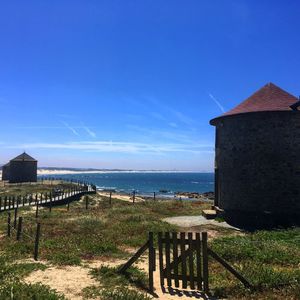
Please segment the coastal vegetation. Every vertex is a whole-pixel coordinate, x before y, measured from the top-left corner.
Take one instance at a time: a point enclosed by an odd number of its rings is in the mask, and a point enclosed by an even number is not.
[[[24,230],[21,241],[16,241],[14,230],[11,238],[6,236],[7,224],[7,213],[0,213],[0,258],[1,262],[0,273],[1,278],[0,289],[0,299],[10,299],[11,291],[16,299],[33,299],[38,295],[45,295],[41,299],[64,299],[65,296],[50,285],[26,282],[26,278],[29,274],[55,267],[74,267],[87,268],[95,283],[81,290],[81,297],[88,299],[100,297],[104,299],[131,299],[144,300],[152,298],[144,292],[147,285],[147,272],[135,266],[130,268],[126,276],[117,274],[116,269],[123,263],[146,241],[148,232],[191,230],[206,230],[209,234],[209,246],[217,253],[243,274],[255,287],[251,291],[243,286],[220,265],[211,258],[209,262],[210,286],[212,294],[217,297],[233,299],[300,299],[300,273],[299,269],[300,259],[300,230],[296,228],[248,233],[210,225],[183,229],[165,222],[163,218],[175,216],[191,216],[200,215],[203,209],[209,208],[211,204],[203,201],[182,201],[178,200],[160,201],[143,201],[135,203],[114,199],[110,205],[109,197],[97,195],[88,196],[88,210],[86,207],[84,198],[70,204],[69,211],[66,205],[54,206],[51,213],[46,207],[40,209],[38,219],[35,218],[35,211],[30,207],[19,209],[19,216],[23,216],[23,226]],[[41,232],[39,256],[39,262],[35,262],[31,259],[33,255],[33,239],[37,221],[41,223]],[[95,267],[95,262],[110,262],[115,261],[114,265],[100,265]]]

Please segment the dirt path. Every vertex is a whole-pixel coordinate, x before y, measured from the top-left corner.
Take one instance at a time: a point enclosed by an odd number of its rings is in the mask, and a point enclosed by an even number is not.
[[[112,267],[116,267],[127,261],[123,260],[113,260],[109,261],[105,260],[93,260],[91,261],[86,261],[83,266],[65,266],[61,267],[51,266],[44,271],[40,270],[33,272],[25,278],[25,282],[30,283],[36,283],[40,282],[51,287],[53,289],[60,293],[64,294],[69,300],[82,300],[82,290],[87,287],[92,286],[98,286],[99,282],[92,278],[89,272],[92,268],[98,268],[104,265]],[[186,300],[197,299],[206,299],[199,291],[191,291],[179,289],[177,290],[173,290],[171,295],[167,290],[164,294],[160,286],[159,268],[157,264],[157,270],[154,274],[154,280],[155,294],[157,295],[157,299],[165,300],[178,299]],[[148,263],[147,256],[144,256],[134,265],[146,272],[148,271]],[[42,263],[46,264],[48,263],[44,262]]]
[[[93,285],[97,285],[97,281],[95,280],[88,274],[89,270],[90,269],[78,266],[65,266],[63,267],[50,267],[43,271],[39,270],[31,273],[25,280],[28,283],[36,283],[41,282],[41,283],[49,286],[54,289],[58,292],[64,294],[68,299],[81,300],[82,298],[81,293],[83,288]]]

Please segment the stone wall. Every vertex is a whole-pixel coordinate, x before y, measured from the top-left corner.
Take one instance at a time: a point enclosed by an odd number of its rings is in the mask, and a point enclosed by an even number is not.
[[[217,188],[218,192],[216,204],[226,211],[240,211],[288,214],[300,213],[300,111],[281,111],[277,112],[263,112],[240,114],[216,119],[213,124],[217,126],[216,143],[216,156],[215,165],[217,172]]]

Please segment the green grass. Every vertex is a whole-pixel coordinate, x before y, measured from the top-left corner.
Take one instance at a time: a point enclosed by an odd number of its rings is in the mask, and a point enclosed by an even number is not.
[[[40,259],[45,259],[56,265],[80,265],[85,260],[104,258],[128,258],[131,254],[127,251],[136,249],[145,243],[149,231],[155,232],[164,231],[177,231],[177,227],[161,220],[166,217],[188,215],[200,215],[202,210],[211,205],[199,201],[195,202],[185,201],[155,201],[139,202],[134,204],[114,199],[112,207],[109,206],[108,197],[89,196],[89,209],[85,210],[85,201],[71,203],[69,212],[65,206],[53,207],[51,215],[47,209],[41,209],[38,221],[41,222]],[[215,296],[233,299],[300,299],[300,228],[282,230],[262,231],[237,235],[232,235],[232,231],[228,229],[218,229],[218,233],[221,237],[209,240],[209,246],[218,254],[244,275],[256,288],[250,292],[243,285],[214,260],[210,258],[210,284],[212,291]],[[104,267],[93,271],[93,277],[101,279],[101,283],[97,286],[86,288],[83,293],[86,298],[101,297],[105,299],[135,299],[144,300],[146,296],[140,292],[128,290],[127,287],[133,284],[140,286],[146,285],[147,280],[143,273],[136,269],[130,269],[127,277],[117,274],[115,269]],[[1,213],[0,218],[0,231],[4,236],[0,237],[0,247],[2,255],[6,257],[6,265],[0,267],[0,276],[6,284],[14,284],[17,291],[22,284],[22,278],[31,271],[42,267],[41,265],[23,264],[14,267],[16,271],[11,272],[14,261],[18,259],[33,257],[33,241],[25,235],[19,243],[15,239],[15,232],[10,239],[5,236],[6,228],[6,213]],[[36,220],[34,216],[34,210],[27,208],[19,210],[19,215],[23,217],[24,228],[26,235],[35,236]],[[43,293],[60,297],[48,288],[35,285],[30,287],[26,285],[26,290],[35,292],[40,289]],[[6,294],[0,294],[0,299],[6,299]],[[12,274],[10,278],[7,274]]]
[[[27,284],[21,281],[27,275],[36,270],[43,270],[47,267],[39,263],[13,263],[12,259],[8,256],[0,255],[0,299],[7,300],[15,299],[16,300],[22,300],[43,299],[56,300],[65,299],[64,296],[57,293],[49,287],[41,284]]]
[[[131,283],[135,285],[143,288],[147,288],[148,278],[147,274],[143,271],[136,267],[131,267],[127,270],[125,274],[120,274],[117,272],[118,268],[116,267],[113,268],[108,266],[104,266],[91,270],[91,274],[95,279],[100,281],[102,286],[106,288],[112,287],[125,286]]]
[[[126,288],[130,285],[144,289],[147,289],[148,279],[147,274],[143,271],[136,267],[130,267],[125,274],[120,274],[117,272],[118,268],[114,267],[103,266],[92,270],[91,274],[95,279],[99,281],[99,285],[85,288],[83,292],[84,298],[94,298],[99,296],[103,299],[120,299],[124,300],[129,299],[144,300],[153,299],[145,295],[145,292],[140,292],[136,290]]]
[[[99,297],[103,300],[149,300],[154,299],[145,293],[130,289],[126,287],[119,287],[114,289],[110,288],[99,289],[99,287],[97,287],[93,286],[93,287],[86,288],[84,289],[84,293],[83,295],[84,299],[94,299]]]
[[[284,230],[260,231],[242,236],[231,236],[215,239],[210,244],[213,250],[226,260],[239,271],[254,286],[254,290],[250,291],[245,288],[216,262],[211,259],[211,285],[216,296],[223,297],[228,297],[231,299],[300,299],[300,232],[299,228]]]
[[[201,202],[168,201],[158,202],[131,203],[113,199],[113,207],[109,206],[108,199],[95,195],[89,196],[89,209],[85,210],[85,201],[71,203],[69,212],[65,206],[54,207],[51,214],[47,209],[40,209],[38,220],[41,224],[41,233],[39,257],[58,265],[79,265],[83,259],[93,259],[102,256],[106,256],[118,258],[130,256],[124,249],[130,247],[138,248],[146,242],[148,232],[171,231],[178,230],[175,226],[161,220],[165,217],[180,215],[189,215],[200,214],[201,209],[207,205]],[[9,253],[16,258],[33,257],[33,241],[28,236],[34,237],[36,228],[35,210],[20,209],[19,216],[23,215],[23,225],[26,234],[20,242],[15,241],[14,232],[12,238],[3,237],[0,241],[0,246],[5,253]],[[6,230],[6,212],[0,215],[0,229],[4,234]]]
[[[65,182],[56,181],[52,182],[52,184],[48,181],[41,182],[39,181],[40,182],[29,184],[7,184],[4,186],[0,186],[0,195],[1,197],[6,196],[24,196],[29,194],[44,193],[48,192],[46,193],[52,192],[53,188],[57,188],[62,190],[65,189],[69,189],[74,186],[74,184]]]

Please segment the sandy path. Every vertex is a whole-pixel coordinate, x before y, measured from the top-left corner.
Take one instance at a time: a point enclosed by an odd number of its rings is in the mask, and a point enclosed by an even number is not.
[[[112,199],[116,199],[124,201],[131,202],[133,201],[132,196],[133,195],[128,195],[117,193],[113,193],[112,195]],[[102,196],[109,197],[109,193],[105,192],[97,192],[98,195]],[[135,202],[140,202],[144,201],[144,199],[138,196],[135,196]]]
[[[50,267],[43,271],[39,270],[31,273],[25,280],[28,283],[36,283],[41,282],[41,283],[49,286],[54,289],[58,292],[64,294],[68,299],[81,300],[82,298],[80,294],[84,288],[93,285],[97,285],[97,281],[95,280],[88,274],[89,270],[90,269],[78,266],[66,266],[64,267]]]
[[[92,285],[98,286],[99,282],[92,278],[89,274],[90,268],[98,268],[104,265],[112,267],[118,266],[126,262],[126,260],[114,260],[110,261],[100,260],[94,260],[90,261],[86,261],[83,266],[67,266],[59,267],[49,266],[45,271],[40,270],[33,272],[25,278],[25,282],[30,283],[36,283],[41,282],[41,283],[49,286],[56,291],[65,295],[69,300],[82,300],[83,298],[81,294],[83,289]],[[165,300],[178,299],[186,300],[197,299],[207,299],[200,292],[178,289],[172,291],[176,294],[171,294],[168,292],[164,293],[160,286],[159,270],[158,265],[154,274],[154,280],[155,294],[157,295],[157,299]],[[148,260],[147,255],[142,257],[134,265],[148,273]]]

